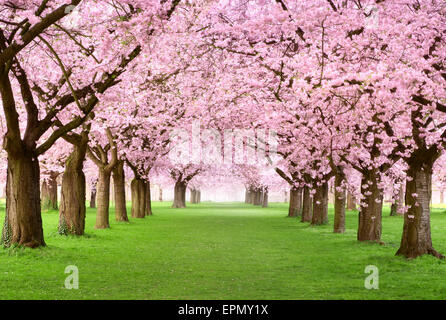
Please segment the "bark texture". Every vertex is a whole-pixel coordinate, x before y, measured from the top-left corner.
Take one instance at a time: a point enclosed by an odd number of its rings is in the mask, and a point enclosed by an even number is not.
[[[40,198],[40,172],[38,160],[32,153],[23,153],[14,155],[8,155],[6,212],[4,225],[1,242],[6,247],[15,244],[33,248],[45,245],[42,226]]]
[[[301,222],[311,222],[312,220],[312,200],[310,196],[310,190],[306,185],[303,189],[302,211],[302,213]]]
[[[174,192],[174,199],[172,207],[175,208],[185,208],[186,206],[186,194],[187,184],[183,181],[178,181],[175,183]]]
[[[361,192],[363,199],[361,203],[358,217],[359,220],[357,237],[358,241],[374,241],[379,242],[381,238],[382,228],[382,216],[383,194],[382,190],[379,187],[378,172],[374,170],[363,172],[361,183]]]
[[[430,217],[430,209],[432,178],[432,166],[416,164],[409,164],[408,176],[412,178],[406,181],[406,190],[405,201],[407,206],[410,206],[405,214],[403,232],[400,247],[396,254],[401,255],[409,259],[412,259],[425,254],[429,254],[439,258],[444,258],[444,256],[438,253],[433,247],[431,238]]]
[[[190,190],[190,203],[193,204],[197,204],[198,202],[198,190],[197,190],[193,188],[191,189]]]
[[[349,192],[347,194],[347,210],[357,210],[356,204],[356,200],[353,194]]]
[[[117,154],[117,150],[111,130],[107,127],[106,132],[108,140],[108,144],[104,147],[100,145],[95,145],[97,146],[87,148],[87,153],[91,160],[95,163],[98,168],[97,197],[96,201],[97,206],[96,215],[96,220],[95,229],[103,229],[110,228],[109,219],[110,189],[110,184],[112,171],[119,162]],[[108,157],[109,151],[111,155],[110,161]],[[125,195],[125,185],[124,187],[124,197]]]
[[[290,195],[289,208],[288,217],[297,217],[301,216],[302,210],[302,188],[291,188],[290,191]]]
[[[147,203],[146,194],[147,190],[146,189],[146,185],[144,181],[138,177],[137,177],[132,180],[131,185],[131,189],[132,207],[131,212],[132,218],[144,218],[146,215],[146,209]]]
[[[99,169],[97,189],[97,211],[95,229],[104,229],[110,227],[109,222],[109,214],[110,192],[111,170],[107,170],[106,168],[100,167]]]
[[[85,223],[86,208],[85,204],[86,198],[86,187],[85,176],[83,170],[83,164],[85,159],[88,140],[88,133],[83,133],[77,143],[73,144],[73,150],[65,164],[65,170],[62,177],[61,198],[61,202],[59,214],[59,234],[67,234],[84,235]]]
[[[150,182],[151,181],[147,181],[149,180],[145,181],[146,192],[145,194],[146,198],[145,203],[146,201],[146,212],[145,212],[147,216],[151,216],[153,213],[152,214],[151,199]]]
[[[335,174],[334,197],[335,197],[334,204],[334,211],[335,209],[334,218],[334,233],[345,233],[345,222],[346,200],[346,193],[345,189],[342,184],[345,178],[345,176],[341,173],[337,173]]]
[[[254,197],[253,204],[256,206],[261,206],[263,202],[263,192],[261,188],[256,188],[254,193]]]
[[[316,191],[313,197],[313,213],[311,225],[322,225],[328,223],[328,183],[326,182],[321,185],[315,188]]]
[[[120,160],[117,164],[112,170],[113,174],[114,189],[115,199],[115,217],[116,221],[129,222],[128,218],[126,205],[125,186],[124,162],[124,161]]]

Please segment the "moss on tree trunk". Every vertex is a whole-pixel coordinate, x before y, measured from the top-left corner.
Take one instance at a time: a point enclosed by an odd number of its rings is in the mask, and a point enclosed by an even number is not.
[[[33,248],[45,245],[42,226],[40,196],[40,172],[38,158],[31,153],[24,152],[16,155],[8,155],[7,182],[6,193],[7,195],[5,219],[1,242],[6,247],[15,244]]]

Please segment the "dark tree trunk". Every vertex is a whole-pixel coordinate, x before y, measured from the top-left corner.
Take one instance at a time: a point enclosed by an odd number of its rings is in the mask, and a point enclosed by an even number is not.
[[[302,216],[301,221],[304,222],[311,222],[312,220],[312,200],[310,194],[310,190],[306,185],[303,189],[302,211]]]
[[[379,187],[378,172],[374,170],[363,172],[361,183],[361,193],[363,197],[361,203],[358,218],[359,216],[358,230],[357,237],[358,241],[374,241],[379,242],[381,238],[382,226],[382,216],[383,194],[382,190]]]
[[[144,181],[138,177],[137,177],[132,180],[131,185],[131,193],[132,207],[131,212],[132,218],[144,218],[146,215],[146,204],[147,206],[146,199],[147,201],[146,195],[147,191],[146,189],[146,185]]]
[[[266,187],[263,193],[262,206],[263,207],[265,208],[268,207],[268,190]]]
[[[126,205],[125,186],[124,160],[123,162],[121,159],[113,169],[114,195],[115,193],[115,215],[116,221],[129,222],[128,218]]]
[[[186,191],[187,185],[185,182],[181,181],[177,181],[175,184],[174,191],[174,199],[172,207],[175,208],[185,208],[186,206]]]
[[[97,187],[97,209],[96,222],[95,229],[104,229],[110,227],[109,222],[109,210],[110,194],[110,190],[111,170],[106,170],[102,168],[99,168],[98,182]]]
[[[42,197],[41,204],[42,208],[46,210],[57,210],[58,208],[57,189],[57,181],[58,173],[56,172],[50,172],[49,176],[47,180],[43,181],[42,186],[41,199]]]
[[[408,177],[413,178],[406,181],[406,189],[405,200],[406,204],[409,208],[404,217],[404,224],[402,238],[400,247],[396,254],[405,256],[407,258],[411,259],[425,254],[429,254],[439,258],[445,258],[433,248],[431,237],[430,218],[430,210],[432,174],[432,166],[416,164],[414,164],[409,164]]]
[[[162,202],[163,200],[163,192],[162,188],[159,188],[159,201]]]
[[[150,181],[148,180],[146,181],[145,182],[146,190],[145,194],[146,198],[146,215],[150,216],[154,213],[152,213],[151,200]]]
[[[61,203],[59,213],[59,234],[68,234],[83,235],[85,229],[86,203],[86,187],[85,176],[83,170],[83,164],[85,159],[88,140],[88,134],[82,132],[81,139],[78,143],[73,145],[73,150],[65,164],[65,170],[62,177],[61,198]]]
[[[349,191],[347,194],[347,210],[356,210],[356,200],[354,196]]]
[[[290,189],[290,193],[289,210],[288,217],[298,217],[301,215],[302,209],[302,188],[292,188]]]
[[[345,179],[344,174],[340,173],[335,174],[334,196],[335,198],[334,203],[334,207],[335,211],[334,216],[334,233],[345,233],[345,222],[346,200],[346,192],[344,187],[342,184]]]
[[[313,213],[311,225],[320,225],[327,224],[328,222],[328,183],[326,182],[321,185],[316,187],[316,191],[313,198]]]
[[[96,208],[96,204],[97,188],[97,181],[96,181],[92,184],[90,192],[90,208]]]
[[[8,247],[13,244],[21,245],[33,248],[45,245],[43,233],[41,214],[40,195],[40,172],[38,158],[32,154],[23,153],[18,155],[8,155],[6,212],[4,226],[2,233],[2,242],[4,246]]]
[[[390,211],[390,216],[397,216],[397,206],[398,208],[396,201],[397,200],[392,200],[395,201],[391,204]]]

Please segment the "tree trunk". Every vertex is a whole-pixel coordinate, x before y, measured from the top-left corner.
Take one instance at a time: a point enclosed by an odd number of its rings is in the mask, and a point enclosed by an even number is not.
[[[192,204],[196,204],[197,202],[197,190],[195,189],[190,189],[190,203]]]
[[[397,212],[398,206],[396,202],[396,200],[392,200],[395,201],[391,204],[390,211],[390,216],[397,216]]]
[[[159,188],[159,201],[162,202],[163,200],[163,192],[162,188]]]
[[[145,199],[146,205],[146,215],[150,216],[154,213],[152,213],[151,200],[150,181],[148,180],[146,181],[145,182],[146,190],[145,194],[146,200]]]
[[[186,191],[187,185],[185,182],[181,181],[177,181],[175,184],[174,191],[174,199],[172,207],[175,208],[185,208],[186,206]]]
[[[440,191],[440,204],[443,204],[444,202],[444,191],[442,188]]]
[[[310,196],[310,190],[306,185],[303,189],[302,211],[302,215],[301,222],[311,222],[312,220],[312,200]]]
[[[288,217],[298,217],[301,215],[302,207],[302,188],[291,188],[290,191],[290,195],[289,210]]]
[[[393,203],[391,205],[390,216],[393,216],[402,215],[401,210],[401,209],[404,205],[404,187],[402,183],[399,188],[397,198],[395,199],[393,199]]]
[[[131,185],[131,195],[132,207],[131,212],[132,218],[144,218],[146,215],[146,186],[143,180],[137,177],[132,180]]]
[[[256,206],[261,206],[263,201],[263,193],[261,189],[256,189],[255,193],[253,194],[255,195],[254,198],[254,203],[252,203]]]
[[[128,218],[126,205],[125,184],[124,161],[120,160],[114,168],[112,172],[113,172],[114,191],[115,197],[115,215],[116,221],[120,221],[129,222]]]
[[[199,188],[197,191],[197,203],[201,203],[201,191]]]
[[[90,194],[90,208],[96,208],[96,204],[97,186],[97,181],[96,181],[92,184]]]
[[[265,208],[268,207],[268,190],[266,187],[263,193],[262,206],[263,207]]]
[[[4,246],[8,247],[13,244],[21,245],[33,248],[45,245],[43,233],[41,214],[40,195],[40,172],[38,159],[33,154],[24,153],[14,156],[8,154],[7,184],[7,195],[5,219],[1,242]]]
[[[408,177],[413,178],[406,181],[406,186],[405,203],[409,207],[404,217],[404,224],[402,238],[400,247],[396,254],[405,256],[410,259],[426,254],[430,254],[439,258],[445,258],[433,248],[431,237],[430,218],[431,185],[432,181],[432,166],[416,164],[409,164]]]
[[[338,173],[335,175],[334,194],[335,199],[334,202],[334,207],[335,211],[334,216],[334,233],[345,233],[345,222],[346,200],[346,192],[344,186],[342,186],[342,182],[344,181],[345,177],[342,173]]]
[[[59,234],[66,234],[83,235],[85,229],[86,203],[86,187],[85,176],[83,170],[83,164],[85,159],[88,140],[88,134],[84,132],[81,136],[81,140],[78,144],[74,145],[73,151],[65,162],[65,170],[62,177],[61,198],[61,203],[59,213]]]
[[[250,186],[248,190],[248,196],[247,203],[250,204],[254,204],[255,197],[255,193],[254,188]]]
[[[328,223],[328,183],[326,182],[321,185],[316,187],[316,191],[313,198],[313,213],[311,225],[322,225]]]
[[[110,227],[109,222],[109,210],[110,194],[110,190],[111,170],[106,170],[102,168],[99,168],[99,172],[97,188],[97,209],[96,222],[95,229],[104,229]]]
[[[356,201],[354,196],[349,191],[347,194],[347,210],[356,210]]]
[[[56,172],[50,172],[49,176],[47,180],[43,181],[42,185],[42,189],[41,196],[42,197],[41,204],[43,209],[48,210],[57,210],[58,208],[57,189],[57,179],[58,173]]]
[[[360,207],[358,218],[359,220],[357,237],[358,241],[380,241],[382,229],[382,216],[383,194],[378,185],[378,172],[375,170],[364,172],[361,181],[361,193],[363,197]]]

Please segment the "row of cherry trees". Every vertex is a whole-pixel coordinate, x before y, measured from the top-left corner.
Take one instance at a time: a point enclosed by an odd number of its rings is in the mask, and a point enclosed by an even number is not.
[[[50,1],[2,0],[0,44],[0,91],[3,109],[4,148],[7,159],[7,208],[2,240],[6,245],[17,244],[32,247],[44,245],[40,207],[40,175],[45,177],[44,194],[54,187],[54,172],[63,171],[60,211],[61,223],[69,233],[83,234],[85,213],[85,185],[84,160],[89,157],[97,170],[97,228],[109,228],[109,185],[113,175],[117,220],[126,221],[124,182],[126,171],[130,169],[134,177],[131,184],[134,218],[150,214],[150,178],[163,171],[175,181],[175,207],[185,206],[185,189],[203,172],[229,171],[243,181],[257,200],[282,180],[290,187],[290,217],[302,212],[302,219],[316,225],[326,223],[329,182],[333,178],[335,198],[334,232],[344,232],[346,194],[353,194],[359,201],[358,240],[380,242],[383,195],[389,192],[398,204],[404,186],[404,226],[399,254],[412,259],[424,253],[442,257],[432,246],[430,227],[430,204],[433,169],[442,171],[438,161],[446,143],[445,36],[446,4],[435,0],[410,0],[405,3],[377,0],[326,0],[304,1],[267,0],[195,1],[136,0],[114,1]],[[226,130],[245,129],[276,132],[278,153],[266,152],[266,160],[248,166],[238,163],[230,168],[201,161],[171,162],[167,155],[171,150],[174,129],[179,127],[193,135],[193,122],[199,119],[201,127],[220,133],[218,140]],[[208,138],[199,141],[200,146],[212,144]],[[216,152],[225,151],[225,141]]]
[[[263,125],[277,131],[280,143],[278,153],[282,158],[275,170],[291,185],[292,195],[308,188],[313,197],[313,225],[326,222],[328,182],[334,176],[335,194],[335,231],[343,231],[345,193],[352,170],[360,174],[358,241],[380,241],[383,198],[385,190],[406,181],[404,225],[401,246],[397,253],[410,258],[425,254],[442,257],[432,246],[430,227],[430,203],[433,167],[443,152],[446,140],[445,121],[446,42],[445,37],[446,8],[443,1],[409,1],[405,3],[390,1],[266,1],[225,1],[211,18],[213,28],[204,29],[203,39],[226,59],[225,65],[238,65],[231,77],[242,88],[237,90],[238,106],[248,100],[247,106],[259,121],[251,122],[253,126]]]

